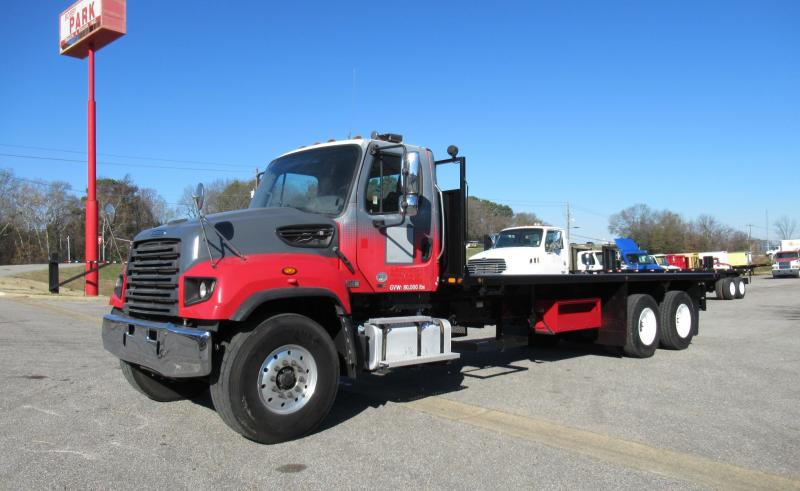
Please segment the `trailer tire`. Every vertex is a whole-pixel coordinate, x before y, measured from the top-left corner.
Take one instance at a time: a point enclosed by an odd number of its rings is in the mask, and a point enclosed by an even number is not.
[[[737,299],[741,299],[745,297],[746,293],[746,289],[747,283],[741,278],[736,278],[735,283],[736,281],[736,293],[735,298]]]
[[[661,347],[669,349],[680,350],[686,349],[690,345],[697,326],[699,314],[690,296],[684,291],[674,290],[666,293],[664,298],[660,305]]]
[[[171,402],[196,397],[208,389],[208,384],[203,381],[195,379],[188,379],[184,380],[165,378],[145,370],[138,366],[120,359],[120,368],[124,377],[132,387],[150,399],[157,402]]]
[[[245,437],[256,442],[270,444],[298,438],[316,429],[329,413],[337,394],[339,374],[339,360],[333,340],[323,327],[310,318],[296,314],[279,314],[264,320],[251,330],[237,333],[225,347],[217,376],[211,386],[212,401],[219,415],[227,425]]]
[[[722,280],[722,300],[733,300],[736,296],[736,278],[723,278]]]
[[[715,282],[715,290],[716,298],[719,300],[724,300],[725,282],[725,278],[721,278]]]
[[[626,342],[623,348],[623,352],[630,357],[641,358],[651,357],[655,352],[660,340],[659,311],[658,305],[651,295],[641,294],[631,294],[627,300],[627,323]]]

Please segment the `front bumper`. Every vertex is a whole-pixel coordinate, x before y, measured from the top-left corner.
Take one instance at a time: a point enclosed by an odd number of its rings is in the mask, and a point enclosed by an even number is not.
[[[155,322],[112,313],[104,316],[102,327],[102,338],[104,348],[122,360],[148,368],[166,377],[182,378],[189,377],[202,377],[210,374],[212,365],[212,350],[211,333],[205,330],[180,327],[168,322]]]
[[[772,271],[773,277],[783,276],[796,277],[800,277],[800,270],[796,269],[773,269]]]

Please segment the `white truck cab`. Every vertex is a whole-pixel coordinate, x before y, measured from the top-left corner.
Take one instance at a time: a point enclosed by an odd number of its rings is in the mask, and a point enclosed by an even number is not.
[[[669,264],[668,260],[665,254],[652,254],[653,257],[656,263],[660,266],[665,270],[670,271],[681,271],[680,267],[675,265]]]
[[[582,272],[588,272],[601,271],[603,270],[602,255],[602,251],[598,250],[586,250],[584,251],[579,251],[576,255],[575,270]]]
[[[796,277],[800,278],[800,250],[791,251],[787,250],[785,251],[779,251],[773,255],[772,274],[773,278],[784,277]]]
[[[500,232],[493,248],[474,255],[468,262],[467,268],[470,275],[476,276],[502,274],[513,275],[567,274],[569,270],[569,251],[565,244],[563,228],[541,225],[507,228]]]

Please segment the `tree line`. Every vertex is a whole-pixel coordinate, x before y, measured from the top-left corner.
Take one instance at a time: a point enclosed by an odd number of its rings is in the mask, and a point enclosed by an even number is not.
[[[467,217],[468,225],[467,240],[482,240],[483,236],[500,232],[504,228],[539,224],[543,224],[542,220],[534,213],[522,212],[514,212],[510,206],[471,196],[468,199],[468,213]]]
[[[745,251],[750,249],[750,241],[747,233],[731,228],[709,215],[703,214],[692,220],[687,220],[677,213],[667,210],[654,210],[644,204],[636,204],[613,215],[609,219],[608,230],[614,235],[633,238],[642,248],[654,253],[667,253],[692,251],[696,252],[720,250],[735,251]]]
[[[0,169],[0,264],[45,262],[54,256],[61,260],[83,260],[85,220],[85,190],[75,191],[67,182],[20,179],[12,171]],[[654,210],[644,204],[637,204],[610,216],[608,229],[613,235],[633,238],[643,248],[655,253],[689,251],[734,250],[749,250],[748,234],[722,224],[710,215],[702,215],[691,221],[669,210]],[[97,196],[101,218],[98,226],[104,236],[107,261],[127,257],[129,242],[118,240],[119,254],[111,242],[103,222],[103,206],[111,203],[116,211],[113,223],[114,234],[121,239],[131,239],[140,231],[180,217],[197,217],[192,197],[193,187],[186,187],[179,203],[170,206],[155,190],[138,186],[127,176],[122,179],[100,178],[97,182]],[[484,235],[495,233],[507,227],[540,224],[544,223],[535,213],[515,212],[510,206],[477,197],[469,196],[468,201],[468,240],[482,240]],[[204,212],[209,214],[248,207],[255,180],[226,180],[218,179],[206,185]],[[791,238],[796,229],[796,221],[782,216],[774,225],[779,238]]]
[[[47,262],[51,256],[62,262],[68,259],[83,261],[85,248],[85,214],[86,192],[75,190],[67,182],[23,179],[16,176],[11,170],[0,169],[0,264],[18,264]],[[130,240],[140,231],[157,226],[175,218],[197,216],[192,199],[192,188],[187,188],[179,203],[170,205],[153,189],[137,186],[129,175],[121,179],[98,178],[96,192],[99,210],[98,236],[100,260],[105,245],[105,258],[109,261],[127,258]],[[254,181],[236,180],[217,180],[208,184],[204,212],[211,213],[246,208],[249,204],[250,192],[255,186]],[[113,234],[120,239],[113,245],[106,221],[112,217],[105,217],[103,210],[107,204],[113,205],[115,212],[111,223]]]

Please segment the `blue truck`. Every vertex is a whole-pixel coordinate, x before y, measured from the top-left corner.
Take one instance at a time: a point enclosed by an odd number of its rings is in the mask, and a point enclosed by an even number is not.
[[[657,260],[645,250],[640,249],[634,240],[629,238],[616,238],[615,242],[619,251],[622,269],[633,270],[655,270],[660,271],[664,269],[655,261]]]

